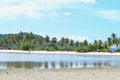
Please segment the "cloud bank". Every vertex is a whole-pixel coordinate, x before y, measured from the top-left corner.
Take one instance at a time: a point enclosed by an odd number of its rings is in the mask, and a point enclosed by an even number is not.
[[[105,19],[116,21],[120,21],[120,10],[101,10],[97,12],[98,16]]]
[[[3,18],[15,19],[22,16],[23,17],[31,18],[35,18],[35,19],[39,18],[44,15],[45,12],[47,12],[58,9],[65,8],[66,5],[68,5],[76,3],[91,4],[95,4],[96,2],[96,0],[0,0],[0,18],[1,18],[5,19]],[[69,15],[69,13],[65,13],[65,15]]]

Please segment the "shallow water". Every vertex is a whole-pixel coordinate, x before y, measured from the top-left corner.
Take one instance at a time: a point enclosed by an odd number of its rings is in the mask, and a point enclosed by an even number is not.
[[[20,54],[10,53],[12,54],[5,53],[1,53],[0,56],[0,69],[5,69],[18,68],[35,69],[56,69],[73,68],[89,68],[106,67],[120,67],[120,57],[100,57],[86,56],[72,55],[68,55],[52,54],[38,54],[40,55],[36,54]]]

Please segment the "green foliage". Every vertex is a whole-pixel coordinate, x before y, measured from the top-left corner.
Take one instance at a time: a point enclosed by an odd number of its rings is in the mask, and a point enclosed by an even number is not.
[[[30,50],[32,47],[29,42],[24,42],[26,43],[22,43],[19,48],[21,50]]]
[[[57,51],[59,49],[54,45],[49,45],[45,47],[45,50],[48,51]]]
[[[110,52],[109,48],[113,45],[119,45],[120,43],[120,38],[114,33],[112,33],[112,35],[106,39],[107,40],[103,42],[101,39],[93,41],[93,43],[91,43],[86,40],[85,40],[81,42],[77,41],[75,42],[74,40],[67,38],[63,37],[58,41],[59,40],[55,37],[54,37],[51,39],[47,34],[45,38],[38,35],[33,34],[32,32],[28,33],[18,32],[20,33],[14,34],[8,34],[7,36],[0,39],[0,48],[3,49],[12,49],[17,50],[15,49],[26,50],[40,50],[53,51],[57,51],[59,50],[64,51],[68,51],[85,52]],[[116,51],[116,52],[120,52],[120,49],[119,49],[117,50]]]
[[[84,46],[80,48],[77,48],[76,51],[79,52],[100,52],[104,51],[104,48],[100,45],[87,45],[89,46]]]
[[[118,49],[114,52],[120,52],[120,49]]]
[[[46,51],[50,51],[50,49],[48,46],[46,47],[45,48]]]
[[[104,48],[100,51],[103,52],[109,52],[111,51],[107,48]]]
[[[79,52],[84,52],[82,53],[88,52],[88,48],[87,47],[83,47],[81,48],[77,48],[76,51]]]
[[[47,34],[45,40],[47,43],[51,40],[50,39],[48,35]]]

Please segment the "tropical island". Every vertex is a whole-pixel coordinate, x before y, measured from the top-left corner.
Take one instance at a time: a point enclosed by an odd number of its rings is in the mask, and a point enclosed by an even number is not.
[[[1,34],[0,37],[0,49],[7,50],[16,50],[33,51],[67,51],[84,52],[120,52],[120,45],[119,47],[120,42],[120,38],[114,33],[112,33],[108,38],[107,37],[105,41],[100,40],[102,39],[96,40],[95,39],[92,43],[87,40],[82,41],[84,42],[76,41],[75,41],[71,39],[63,37],[59,40],[55,37],[51,38],[47,35],[45,37],[38,35],[35,34],[31,32],[24,32],[20,31],[19,33],[13,34]]]

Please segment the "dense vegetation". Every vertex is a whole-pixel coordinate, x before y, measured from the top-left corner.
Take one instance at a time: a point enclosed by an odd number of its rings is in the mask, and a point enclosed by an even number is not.
[[[45,38],[41,36],[33,34],[32,32],[28,33],[19,32],[18,34],[7,34],[6,36],[2,36],[2,38],[0,38],[0,49],[5,49],[22,50],[38,50],[55,51],[69,51],[86,52],[106,52],[110,51],[109,48],[114,45],[118,46],[120,43],[120,39],[115,33],[111,33],[113,34],[105,40],[107,41],[97,40],[93,41],[93,43],[91,43],[86,40],[82,41],[84,42],[75,41],[71,39],[62,37],[59,41],[58,41],[56,37],[54,37],[51,39],[47,34]],[[119,50],[117,50],[115,51],[120,52],[120,49],[117,49]]]

